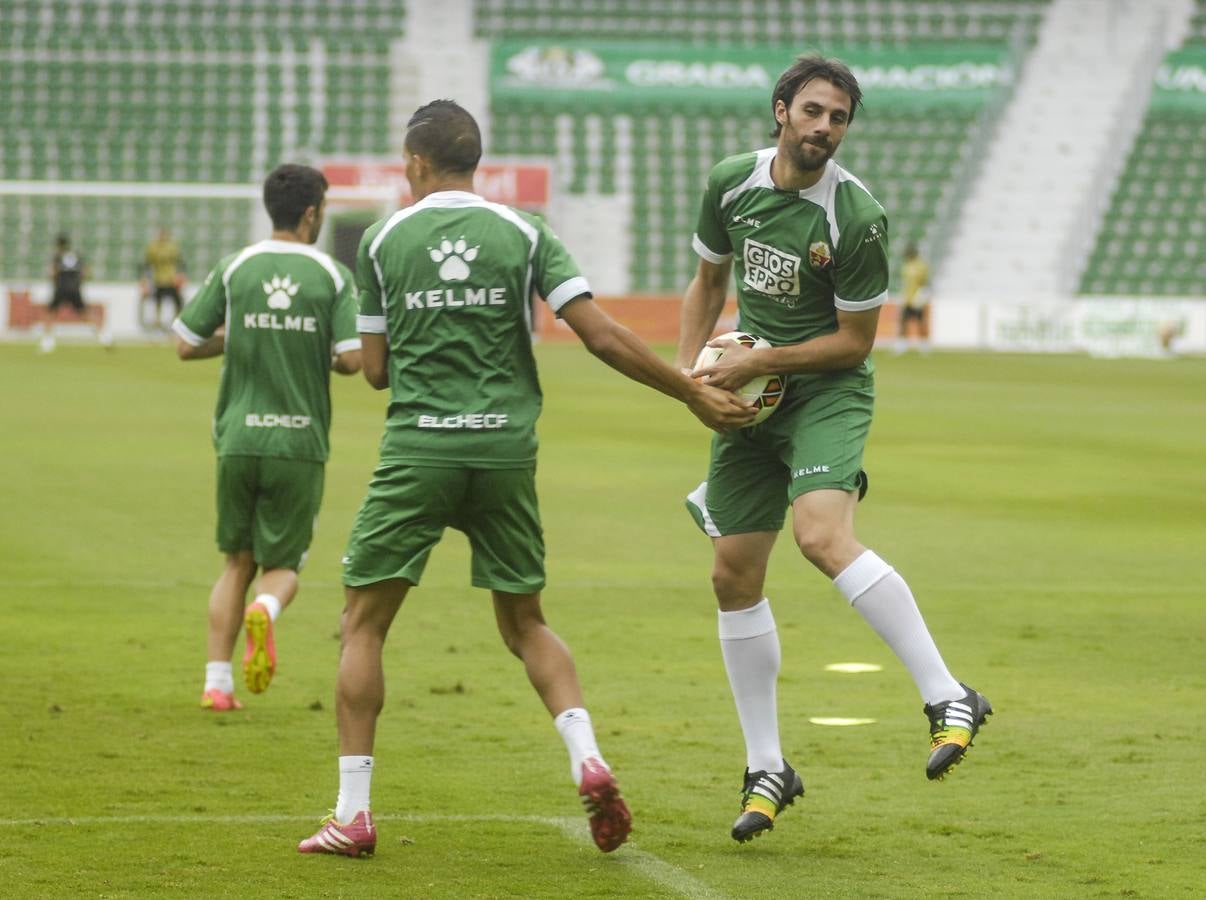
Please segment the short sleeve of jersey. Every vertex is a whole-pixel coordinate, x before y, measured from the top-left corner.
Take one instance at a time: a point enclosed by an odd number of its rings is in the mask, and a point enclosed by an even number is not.
[[[732,254],[731,240],[725,227],[720,207],[723,189],[718,165],[711,170],[701,204],[697,227],[692,240],[692,247],[698,255],[707,261],[718,265],[728,261]]]
[[[356,264],[355,283],[357,292],[358,312],[355,320],[358,333],[386,334],[386,322],[381,295],[381,286],[376,265],[370,255],[372,242],[380,231],[383,223],[379,223],[364,231],[358,250]]]
[[[834,304],[837,309],[850,312],[869,310],[882,305],[886,301],[889,277],[888,237],[886,216],[878,209],[873,213],[869,211],[845,224],[839,239],[834,287]]]
[[[534,223],[539,233],[533,262],[534,268],[533,276],[535,289],[545,300],[551,310],[556,314],[567,303],[579,296],[591,294],[589,283],[581,273],[576,263],[560,240],[543,220],[537,219]]]
[[[186,342],[193,346],[198,346],[210,337],[225,320],[226,312],[226,294],[223,276],[226,268],[233,260],[233,256],[224,259],[209,274],[200,289],[183,310],[172,326],[173,332]]]
[[[358,314],[357,289],[352,272],[337,261],[336,265],[344,281],[344,285],[335,298],[332,326],[333,351],[336,355],[353,350],[360,349],[361,345],[357,321]]]

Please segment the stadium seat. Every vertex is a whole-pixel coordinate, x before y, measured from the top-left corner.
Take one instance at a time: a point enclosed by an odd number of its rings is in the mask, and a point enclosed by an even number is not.
[[[635,3],[615,2],[577,3],[543,0],[476,0],[474,25],[477,36],[496,39],[546,39],[585,38],[630,41],[664,40],[713,46],[720,45],[766,46],[817,39],[874,45],[940,40],[979,41],[1015,40],[1033,44],[1041,15],[1049,0],[965,0],[958,4],[904,4],[894,0],[847,0],[841,3],[810,2],[806,15],[801,13],[799,4],[771,2],[757,4],[705,0]]]
[[[1184,110],[1173,113],[1157,110],[1150,111],[1139,131],[1145,138],[1136,142],[1112,196],[1080,283],[1081,294],[1128,294],[1140,289],[1145,293],[1167,296],[1201,296],[1206,286],[1204,224],[1206,202],[1193,199],[1206,197],[1206,153],[1198,136],[1206,133],[1206,115]]]
[[[607,125],[587,128],[588,114],[569,105],[545,110],[518,103],[492,108],[491,150],[501,155],[547,154],[560,145],[558,184],[572,193],[620,191],[620,173],[633,198],[632,287],[637,292],[679,292],[696,261],[689,241],[696,224],[699,198],[711,166],[726,156],[770,144],[764,107],[726,109],[712,106],[686,115],[681,110],[654,104],[617,109],[599,116]],[[762,46],[820,39],[875,46],[937,39],[1033,43],[1047,0],[971,0],[958,4],[904,4],[890,0],[816,0],[802,17],[796,4],[783,2],[752,4],[719,0],[618,0],[589,4],[539,0],[475,0],[475,31],[480,37],[499,39],[615,39],[635,43],[651,39],[710,45]],[[967,165],[970,140],[982,125],[980,110],[939,109],[925,117],[880,109],[859,119],[858,138],[841,151],[839,160],[857,174],[885,206],[898,247],[912,240],[926,245],[937,241],[944,180]],[[558,136],[551,124],[556,116],[571,117],[573,123]],[[616,122],[621,115],[627,124],[625,147],[618,146]]]
[[[263,177],[256,160],[270,164],[316,152],[377,153],[389,151],[387,96],[371,87],[384,82],[390,42],[403,32],[406,0],[349,0],[338,5],[314,0],[250,0],[236,5],[209,0],[132,0],[120,4],[101,0],[8,0],[0,5],[0,180],[191,182],[252,183]],[[0,242],[0,270],[9,278],[42,279],[50,241],[58,230],[68,229],[89,259],[94,279],[126,279],[157,222],[164,221],[177,233],[189,263],[206,266],[229,248],[246,242],[249,212],[243,204],[188,202],[165,213],[162,200],[104,199],[82,208],[59,197],[5,198],[0,219],[7,240]],[[304,52],[320,33],[329,87],[325,101],[308,90],[310,57]],[[283,121],[292,116],[300,146],[285,146]],[[285,103],[285,65],[293,66],[297,93]],[[327,130],[315,135],[316,103],[325,102]],[[235,59],[205,57],[205,50],[234,55]],[[214,229],[189,227],[196,221],[216,222]],[[266,111],[269,132],[256,134]],[[234,207],[238,214],[226,219],[220,210]]]

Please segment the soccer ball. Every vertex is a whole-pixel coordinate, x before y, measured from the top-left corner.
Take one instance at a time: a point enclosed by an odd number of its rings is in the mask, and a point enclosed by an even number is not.
[[[786,385],[781,375],[763,375],[755,377],[735,392],[744,399],[754,401],[757,412],[750,425],[758,424],[766,420],[778,407],[784,395]],[[718,335],[716,340],[733,340],[745,346],[757,349],[771,348],[771,344],[764,339],[744,332],[734,331]],[[695,362],[695,369],[712,365],[724,355],[724,348],[704,346]]]

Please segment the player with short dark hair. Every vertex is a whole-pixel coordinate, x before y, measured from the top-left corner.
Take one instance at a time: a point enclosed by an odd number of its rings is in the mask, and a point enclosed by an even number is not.
[[[476,169],[482,154],[482,141],[478,125],[469,113],[452,100],[436,100],[417,110],[407,123],[407,142],[411,153],[429,160],[438,170],[452,174],[472,173]]]
[[[568,648],[546,624],[540,601],[545,578],[543,537],[535,488],[536,422],[541,410],[541,393],[532,347],[529,296],[535,290],[597,357],[627,376],[682,401],[708,426],[724,429],[747,423],[754,411],[732,394],[699,384],[665,362],[594,304],[587,280],[547,223],[533,215],[488,201],[473,192],[473,171],[481,152],[478,127],[469,114],[450,100],[421,106],[411,119],[404,145],[406,172],[416,203],[371,226],[362,237],[357,262],[365,377],[374,388],[391,391],[379,465],[355,521],[344,560],[345,603],[337,691],[340,789],[334,815],[297,848],[304,853],[370,854],[377,844],[369,802],[375,726],[384,701],[382,651],[391,623],[411,588],[418,585],[430,553],[448,526],[465,532],[472,548],[472,584],[490,591],[500,636],[519,659],[567,746],[572,777],[588,810],[594,843],[607,853],[626,841],[632,819],[600,751]]]
[[[312,167],[296,164],[283,164],[274,169],[266,178],[263,188],[263,203],[275,229],[286,231],[292,230],[309,209],[322,208],[329,185],[324,173]]]
[[[991,708],[984,697],[956,680],[944,664],[905,582],[887,562],[858,542],[854,532],[855,507],[868,486],[861,462],[874,402],[874,370],[870,355],[888,284],[887,222],[883,209],[860,181],[832,160],[861,97],[855,76],[841,62],[807,55],[786,71],[774,90],[775,146],[722,160],[710,173],[692,246],[702,259],[685,295],[677,363],[690,367],[704,343],[727,348],[718,362],[692,372],[708,383],[733,390],[764,373],[786,375],[786,391],[775,414],[758,426],[714,437],[708,477],[688,498],[688,509],[714,544],[713,584],[719,607],[719,638],[747,749],[742,808],[730,834],[741,842],[773,828],[775,816],[804,792],[802,779],[783,757],[779,736],[776,691],[781,651],[769,600],[762,594],[769,556],[790,504],[794,539],[803,556],[824,573],[905,664],[924,700],[932,740],[926,776],[939,779],[962,757]],[[751,349],[730,341],[708,341],[723,308],[730,274],[736,270],[739,330],[768,339],[771,348]]]
[[[217,462],[218,545],[226,564],[210,594],[206,675],[201,704],[206,710],[223,711],[242,708],[234,695],[231,657],[241,624],[245,628],[244,681],[251,692],[266,690],[276,670],[274,621],[295,596],[322,497],[331,413],[328,373],[354,374],[361,369],[360,339],[356,331],[356,295],[351,271],[314,247],[324,218],[326,181],[317,170],[289,164],[276,169],[266,178],[264,194],[273,222],[272,236],[223,259],[173,324],[179,357],[188,360],[225,355],[213,428]],[[245,600],[258,571],[254,603]]]

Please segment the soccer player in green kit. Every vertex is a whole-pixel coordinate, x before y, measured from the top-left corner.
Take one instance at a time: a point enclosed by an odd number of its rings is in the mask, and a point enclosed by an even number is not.
[[[770,552],[790,504],[794,539],[801,553],[826,576],[898,656],[918,686],[930,724],[931,748],[925,774],[935,780],[960,761],[991,709],[987,699],[950,675],[905,582],[887,562],[858,542],[854,532],[855,507],[868,485],[861,464],[874,401],[874,370],[870,355],[889,278],[886,217],[882,208],[860,181],[831,159],[861,103],[861,91],[853,74],[841,61],[803,55],[780,77],[772,97],[776,146],[724,159],[711,171],[693,244],[701,260],[685,295],[677,362],[688,368],[712,333],[723,306],[731,270],[736,272],[740,330],[768,339],[771,349],[750,349],[730,341],[718,362],[691,373],[709,384],[734,390],[757,375],[773,373],[787,376],[785,397],[775,414],[762,424],[714,437],[708,479],[688,496],[688,509],[714,544],[713,586],[719,605],[719,639],[747,750],[741,812],[730,834],[742,842],[774,827],[775,817],[804,792],[802,779],[782,756],[775,691],[781,655],[773,614],[763,589]]]
[[[241,623],[247,639],[243,667],[246,686],[256,694],[267,688],[276,670],[274,621],[294,598],[322,496],[331,414],[328,373],[354,374],[360,370],[360,338],[356,328],[356,298],[352,272],[313,246],[322,226],[327,182],[321,171],[291,163],[271,171],[264,184],[264,203],[274,226],[271,236],[221,260],[172,326],[180,358],[187,360],[224,356],[214,427],[217,467],[218,544],[227,561],[210,595],[206,676],[201,706],[217,712],[242,708],[234,696],[231,656]],[[245,608],[246,594],[259,570],[255,600]]]
[[[632,819],[598,746],[568,648],[545,623],[541,607],[544,548],[535,490],[536,434],[542,399],[531,345],[530,296],[533,290],[571,327],[592,353],[623,374],[684,402],[701,421],[718,431],[743,426],[755,411],[733,394],[693,380],[660,358],[594,304],[587,281],[554,233],[535,216],[490,202],[473,193],[473,175],[481,155],[481,135],[471,115],[451,100],[438,100],[419,108],[409,121],[404,146],[406,172],[416,202],[367,229],[360,246],[357,269],[365,376],[372,386],[392,391],[378,465],[352,529],[344,562],[345,604],[337,692],[340,786],[335,812],[297,848],[303,853],[372,854],[378,840],[369,805],[375,724],[383,704],[382,647],[393,619],[412,586],[418,585],[430,552],[447,526],[466,532],[472,549],[472,584],[490,591],[500,636],[521,662],[569,750],[571,775],[589,815],[595,845],[609,853],[627,840]]]

